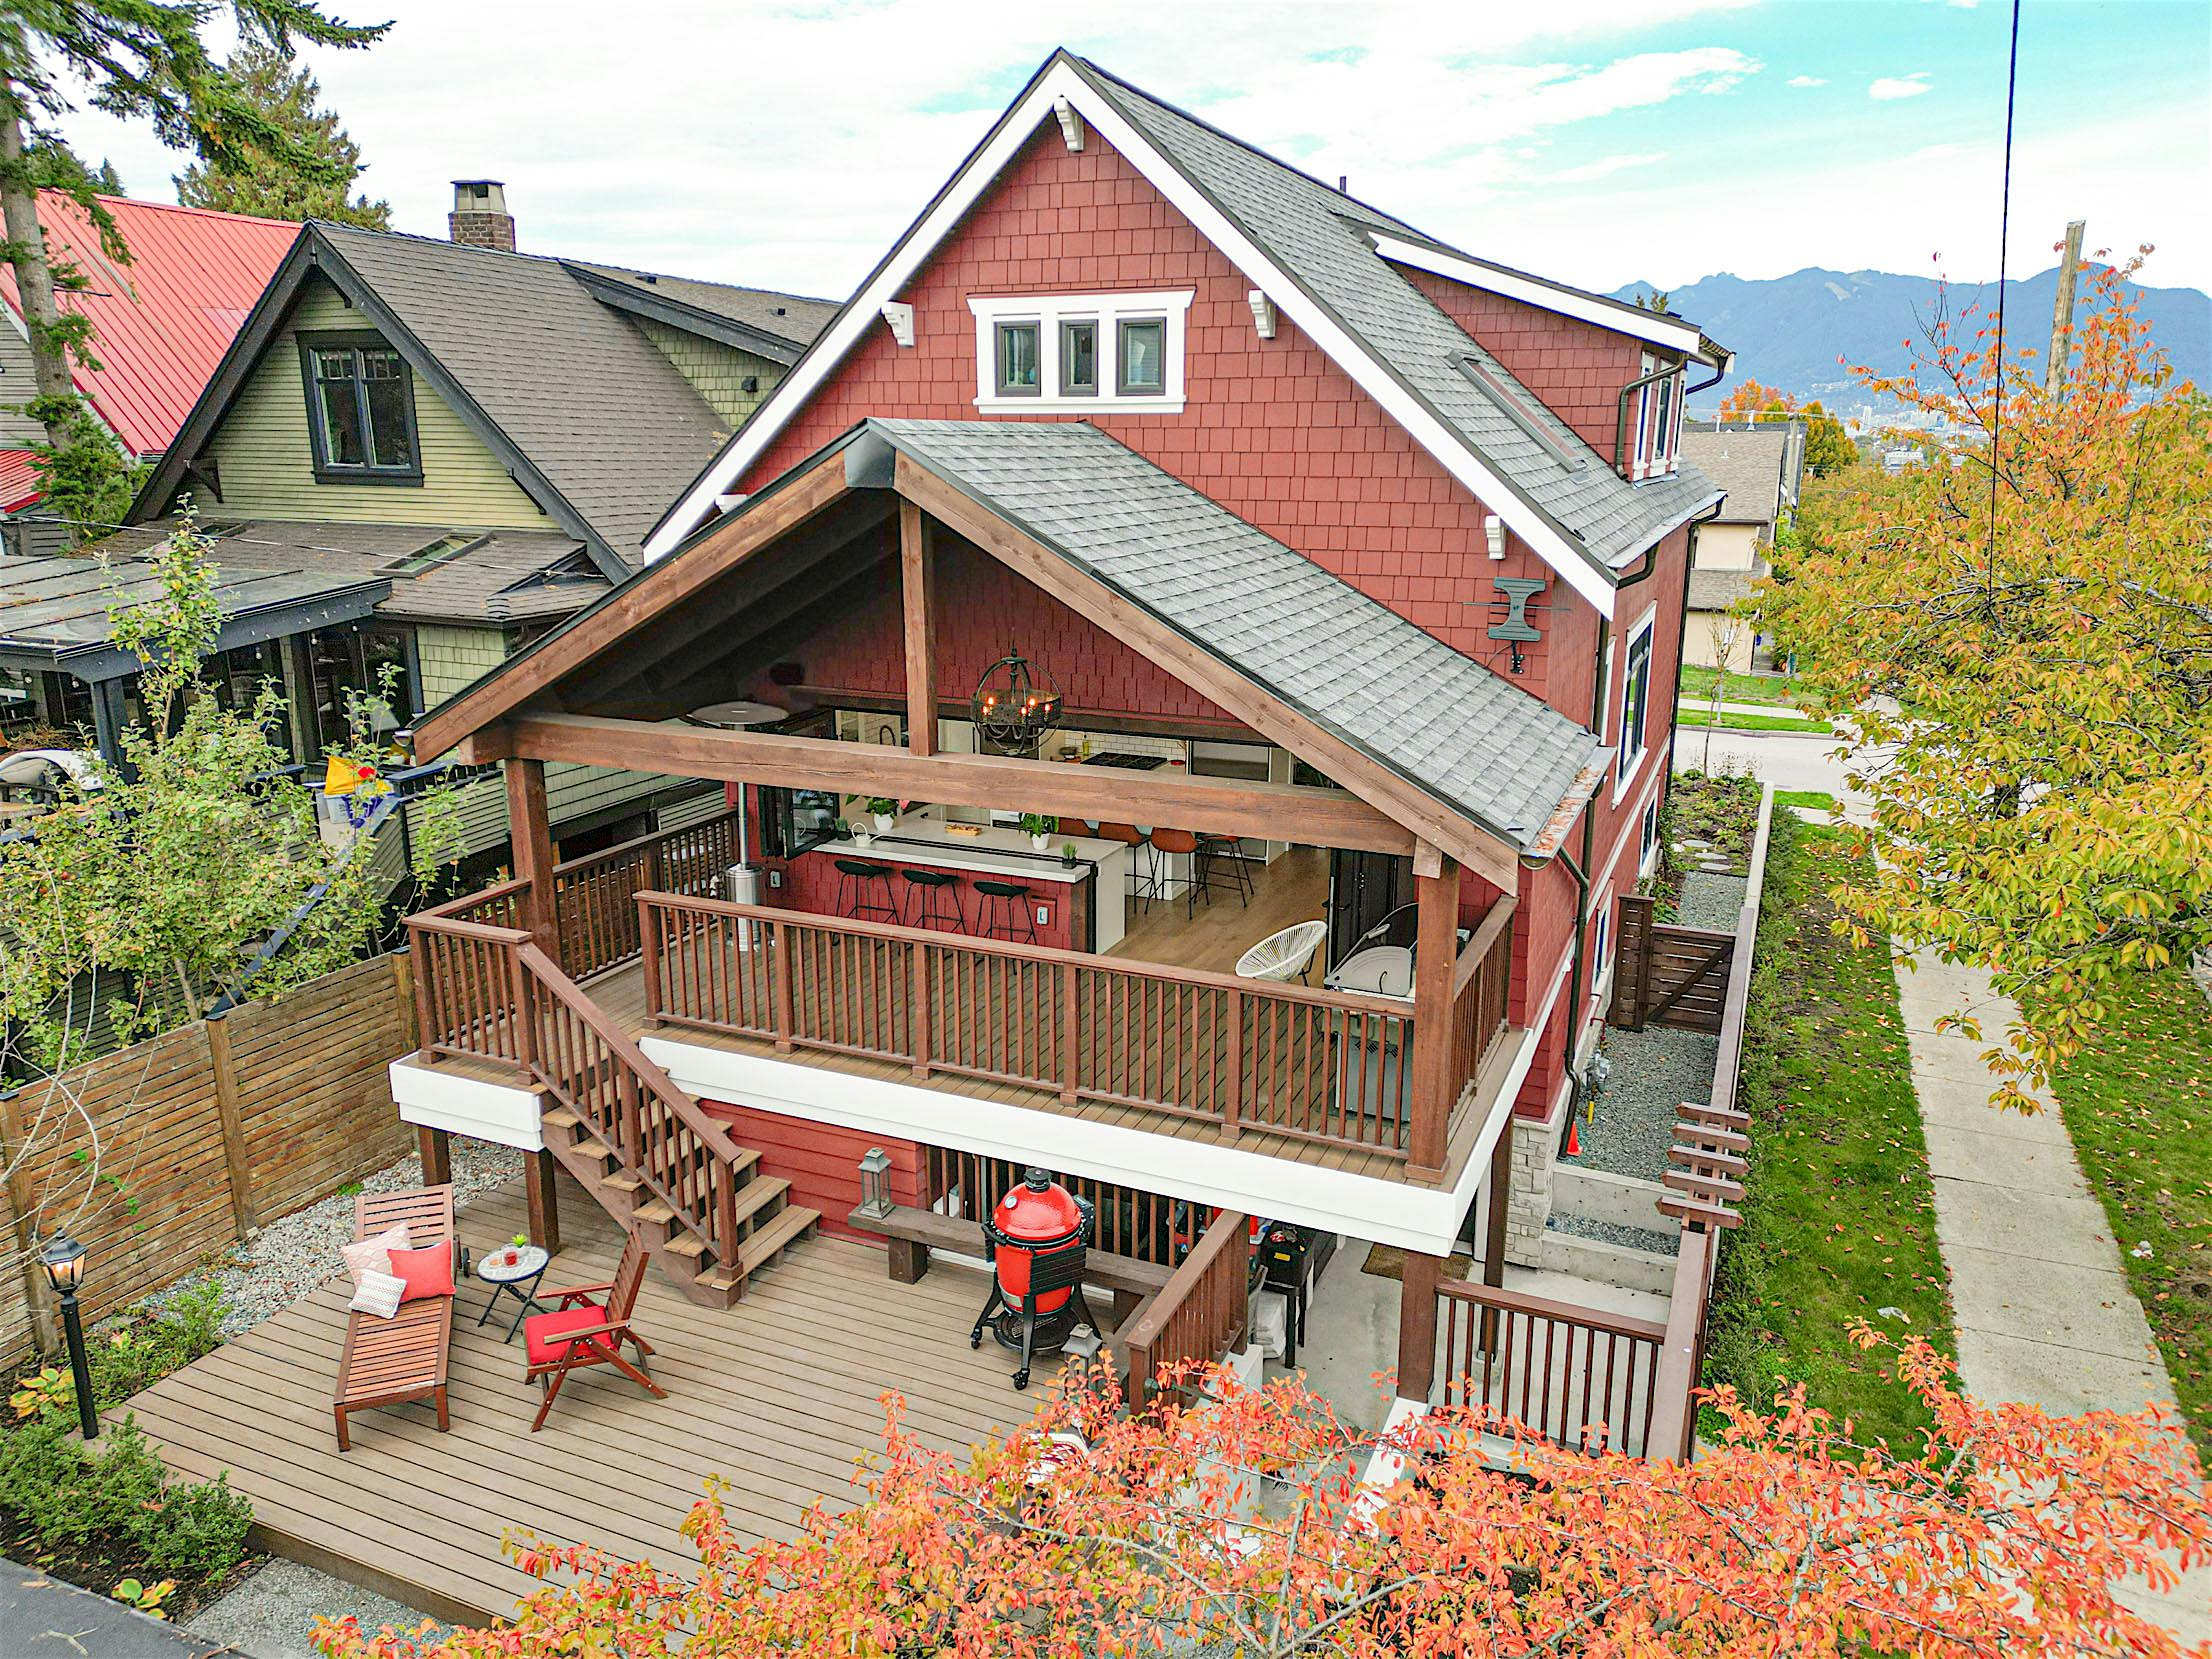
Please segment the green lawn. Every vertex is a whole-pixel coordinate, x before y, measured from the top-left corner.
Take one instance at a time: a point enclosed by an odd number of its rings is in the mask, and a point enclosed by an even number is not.
[[[2088,1179],[2103,1204],[2134,1290],[2144,1305],[2200,1457],[2212,1464],[2212,1097],[2212,1008],[2184,972],[2134,976],[2116,987],[2113,1017],[2088,1051],[2064,1067],[2054,1081],[2061,1112]]]
[[[1808,809],[1833,812],[1838,806],[1837,798],[1830,792],[1818,790],[1777,790],[1775,797],[1777,807]]]
[[[1720,1264],[1705,1382],[1728,1381],[1755,1403],[1771,1402],[1779,1379],[1805,1383],[1813,1403],[1852,1420],[1857,1438],[1904,1448],[1927,1417],[1908,1392],[1888,1376],[1885,1356],[1852,1348],[1847,1328],[1860,1319],[1895,1336],[1918,1334],[1954,1354],[1946,1277],[1935,1239],[1932,1189],[1894,981],[1885,950],[1855,948],[1829,930],[1834,911],[1824,892],[1847,875],[1854,855],[1841,832],[1778,814],[1760,931],[1740,1105],[1754,1116],[1744,1225],[1729,1237]]]
[[[1710,701],[1717,682],[1724,685],[1723,700],[1786,706],[1793,702],[1792,681],[1779,676],[1726,673],[1710,667],[1685,665],[1682,671],[1681,697],[1685,701]]]
[[[1678,705],[1677,726],[1684,728],[1706,728],[1752,731],[1776,731],[1828,733],[1834,729],[1829,723],[1788,715],[1762,715],[1723,711],[1716,720],[1710,706],[1686,701]]]

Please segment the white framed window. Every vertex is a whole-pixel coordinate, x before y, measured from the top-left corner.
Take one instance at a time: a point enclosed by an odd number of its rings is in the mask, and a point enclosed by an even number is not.
[[[1610,892],[1596,908],[1592,941],[1591,966],[1588,980],[1593,1001],[1602,1001],[1611,969],[1613,900]]]
[[[1184,409],[1186,320],[1193,290],[1099,294],[972,296],[968,302],[977,326],[977,409],[986,413],[1095,412],[1174,414]]]
[[[1615,800],[1627,789],[1649,751],[1651,727],[1652,652],[1656,618],[1656,610],[1648,610],[1626,636],[1620,659],[1622,666],[1619,687]]]
[[[1656,793],[1647,804],[1642,815],[1639,833],[1639,873],[1649,873],[1656,862],[1660,844],[1660,798]]]
[[[1639,386],[1633,407],[1629,475],[1632,480],[1669,475],[1678,469],[1682,415],[1684,371],[1679,365],[1672,373]],[[1655,376],[1663,365],[1649,352],[1642,357],[1641,376]]]

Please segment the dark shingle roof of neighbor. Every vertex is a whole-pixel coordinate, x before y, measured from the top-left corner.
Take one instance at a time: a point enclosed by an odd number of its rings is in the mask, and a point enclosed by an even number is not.
[[[637,289],[642,293],[661,295],[746,326],[783,337],[796,347],[805,347],[836,314],[841,302],[583,261],[566,261],[573,266]]]
[[[1682,442],[1685,456],[1728,494],[1719,516],[1722,522],[1772,524],[1778,517],[1783,473],[1792,440],[1790,431],[1779,427],[1761,431],[1685,431]]]
[[[0,647],[63,657],[112,645],[114,611],[152,600],[161,592],[161,575],[150,561],[123,556],[104,561],[75,554],[21,558],[0,556]],[[296,560],[260,568],[217,569],[211,593],[224,622],[245,615],[347,598],[358,602],[351,612],[365,614],[384,584],[382,579],[351,572],[340,575],[303,566]]]
[[[1712,570],[1693,570],[1689,575],[1686,597],[1687,608],[1692,611],[1722,611],[1751,594],[1755,580],[1766,572],[1760,570],[1716,569]]]
[[[474,248],[432,239],[324,223],[317,226],[337,252],[495,424],[623,560],[635,565],[652,524],[730,436],[730,426],[625,315],[595,299],[559,259]]]
[[[866,427],[1128,598],[1241,674],[1468,819],[1525,851],[1603,748],[1591,733],[1086,423],[870,420]]]
[[[1379,231],[1456,252],[1403,222],[1359,202],[1115,78],[1086,60],[1083,66],[1120,111],[1319,300],[1488,464],[1606,566],[1622,561],[1709,503],[1717,492],[1694,466],[1666,478],[1631,483],[1374,249],[1369,234]],[[1526,431],[1502,399],[1464,372],[1471,359],[1573,460],[1566,465]]]

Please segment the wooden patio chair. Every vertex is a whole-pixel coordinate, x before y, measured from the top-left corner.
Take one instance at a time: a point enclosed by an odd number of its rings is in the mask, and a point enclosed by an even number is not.
[[[655,1351],[631,1329],[630,1319],[646,1270],[646,1252],[635,1232],[626,1232],[626,1242],[612,1281],[544,1293],[559,1307],[527,1318],[523,1327],[526,1352],[526,1381],[538,1381],[544,1393],[530,1431],[540,1430],[564,1381],[573,1369],[609,1363],[659,1399],[667,1394],[647,1373],[642,1362]],[[622,1356],[625,1342],[638,1350],[636,1364]]]
[[[429,1398],[440,1433],[449,1431],[447,1384],[454,1297],[435,1296],[404,1303],[390,1320],[350,1309],[334,1394],[335,1433],[340,1451],[350,1450],[350,1412]],[[356,1195],[354,1241],[373,1237],[404,1221],[414,1248],[454,1239],[454,1188],[448,1185]],[[465,1257],[456,1242],[455,1282],[466,1273]]]

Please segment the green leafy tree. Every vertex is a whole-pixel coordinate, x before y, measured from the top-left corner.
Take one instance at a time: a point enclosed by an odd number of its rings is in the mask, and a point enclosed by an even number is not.
[[[2171,375],[2121,286],[2134,269],[2097,275],[2074,365],[2055,392],[2026,352],[2002,355],[1990,330],[1940,315],[1922,359],[1902,378],[1859,372],[1870,390],[1921,414],[1933,461],[1889,478],[1865,468],[1846,485],[1809,494],[1787,579],[1767,589],[1764,612],[1800,657],[1800,691],[1857,727],[1853,777],[1876,801],[1868,876],[1834,896],[1860,934],[1885,933],[1981,966],[2028,1012],[1991,1054],[2009,1100],[2094,1039],[2120,974],[2183,961],[2212,946],[2212,478],[2212,401]]]
[[[228,71],[245,94],[293,140],[298,149],[318,156],[329,166],[305,173],[289,158],[250,146],[238,163],[211,161],[192,164],[176,180],[179,201],[188,206],[281,219],[322,219],[382,230],[390,228],[389,202],[347,193],[363,168],[358,145],[348,136],[335,112],[316,107],[322,92],[316,79],[284,51],[263,41],[246,45],[229,59]]]
[[[1817,477],[1833,476],[1859,465],[1859,453],[1839,420],[1827,413],[1819,399],[1802,403],[1792,395],[1749,379],[1735,387],[1718,411],[1722,420],[1746,420],[1754,422],[1797,420],[1807,427],[1805,461],[1807,471]]]
[[[250,709],[225,709],[200,676],[222,624],[207,547],[190,520],[152,552],[163,593],[112,614],[113,638],[138,658],[145,721],[120,733],[124,766],[106,767],[71,800],[34,821],[31,836],[0,844],[0,908],[11,936],[0,958],[0,1002],[16,1071],[57,1069],[71,1058],[70,990],[88,981],[103,995],[108,1022],[124,1040],[146,1036],[203,1013],[218,994],[240,990],[256,949],[280,934],[285,943],[252,974],[255,994],[274,994],[354,960],[379,936],[385,897],[375,860],[321,833],[315,790],[283,773],[287,757],[274,741],[284,715],[274,687],[264,685]],[[449,801],[433,798],[414,818],[414,876],[426,883],[452,854],[456,838]],[[377,763],[370,695],[347,700],[352,737],[344,752],[359,764]]]
[[[211,0],[9,0],[0,10],[0,252],[14,272],[33,364],[34,394],[21,407],[46,430],[37,468],[62,486],[55,509],[81,508],[89,482],[105,461],[73,385],[71,363],[96,367],[89,319],[63,309],[58,296],[84,284],[81,274],[50,256],[38,215],[40,189],[65,191],[93,221],[107,258],[121,264],[129,257],[113,219],[96,199],[108,180],[89,171],[48,129],[79,95],[112,116],[148,121],[163,143],[193,152],[206,164],[242,169],[257,150],[310,176],[350,182],[344,165],[303,144],[274,120],[206,49],[201,32],[219,10],[227,9],[244,41],[288,49],[293,39],[347,47],[372,43],[388,25],[359,28],[330,19],[310,0],[234,0],[224,9]],[[92,499],[121,483],[90,485]]]

